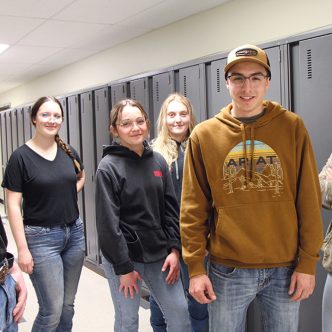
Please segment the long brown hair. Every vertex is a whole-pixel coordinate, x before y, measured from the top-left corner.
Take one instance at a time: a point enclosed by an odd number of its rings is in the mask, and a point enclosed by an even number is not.
[[[53,102],[57,104],[60,108],[63,119],[64,117],[64,113],[63,108],[59,100],[56,98],[52,96],[43,96],[36,101],[32,107],[30,116],[32,124],[35,126],[35,119],[38,111],[43,104],[47,102]],[[76,174],[81,172],[81,168],[79,163],[76,159],[71,150],[69,146],[62,140],[58,134],[55,135],[55,140],[57,144],[61,149],[65,151],[68,156],[72,159],[75,169]]]

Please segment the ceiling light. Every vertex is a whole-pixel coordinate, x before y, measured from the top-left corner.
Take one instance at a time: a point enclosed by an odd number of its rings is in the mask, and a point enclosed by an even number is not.
[[[0,54],[6,50],[10,45],[6,44],[1,44],[0,42]]]

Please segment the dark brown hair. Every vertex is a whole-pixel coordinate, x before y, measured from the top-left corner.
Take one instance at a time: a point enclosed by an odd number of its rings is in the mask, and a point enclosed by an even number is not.
[[[59,100],[56,98],[52,96],[45,96],[40,98],[36,101],[32,107],[30,116],[32,124],[35,126],[34,122],[38,111],[43,104],[47,102],[52,102],[56,103],[60,107],[62,116],[64,119],[64,113],[63,108]],[[57,144],[61,149],[65,151],[68,156],[72,159],[75,169],[76,173],[77,173],[81,172],[81,168],[79,162],[77,161],[70,148],[60,137],[57,133],[55,136],[55,140]]]
[[[149,130],[150,128],[150,121],[146,112],[143,107],[138,101],[131,99],[125,99],[116,103],[112,108],[110,115],[110,124],[115,130],[120,115],[121,115],[124,108],[124,107],[128,106],[137,107],[141,112],[146,121],[147,127]]]

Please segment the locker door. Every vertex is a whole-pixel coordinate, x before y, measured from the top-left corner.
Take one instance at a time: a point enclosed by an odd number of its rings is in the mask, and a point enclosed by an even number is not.
[[[108,104],[108,91],[107,87],[102,89],[94,90],[94,98],[95,120],[96,146],[95,148],[96,152],[96,167],[102,158],[102,150],[103,145],[109,145],[111,140],[109,129],[109,124],[110,120]]]
[[[24,119],[23,115],[24,109],[23,107],[17,109],[17,124],[18,142],[18,146],[20,146],[24,144]]]
[[[281,51],[279,46],[276,47],[274,47],[266,49],[265,50],[268,56],[270,61],[271,75],[271,79],[270,86],[268,90],[266,96],[265,100],[266,99],[278,102],[280,105],[282,102],[282,92],[281,94],[282,88],[281,78],[282,76],[282,68]]]
[[[140,102],[148,115],[151,123],[151,133],[155,132],[154,131],[154,128],[153,123],[154,125],[153,111],[150,112],[150,94],[149,81],[148,77],[147,77],[131,81],[130,84],[130,98],[131,98]]]
[[[210,68],[211,72],[209,76],[207,93],[208,97],[208,118],[212,117],[220,112],[221,108],[222,108],[231,102],[231,100],[226,84],[224,77],[224,68],[226,64],[226,58],[211,62]]]
[[[9,161],[10,156],[13,151],[12,142],[12,134],[11,117],[11,110],[7,111],[6,112],[6,131],[7,137],[6,135],[7,147],[7,157]]]
[[[153,108],[152,113],[153,111],[154,127],[154,133],[156,136],[156,125],[160,110],[161,106],[164,101],[169,95],[175,91],[175,85],[174,72],[168,72],[166,73],[159,74],[152,77],[152,92],[153,104]],[[152,134],[152,129],[151,132]]]
[[[134,99],[140,102],[144,108],[147,113],[149,114],[149,93],[148,78],[146,77],[147,78],[143,78],[136,80],[134,80],[130,82],[130,98]]]
[[[94,129],[93,113],[92,92],[87,92],[80,95],[81,119],[82,145],[82,158],[85,169],[85,183],[83,191],[84,195],[84,204],[86,232],[87,254],[87,260],[91,261],[98,266],[99,258],[98,254],[99,252],[95,216],[94,182],[95,168],[95,152]]]
[[[207,118],[206,101],[206,92],[205,69],[205,64],[198,65],[185,68],[179,70],[179,89],[180,93],[187,97],[191,102],[193,106],[197,122],[201,122]]]
[[[119,83],[121,84],[116,84],[111,86],[111,98],[112,106],[116,104],[119,101],[127,98],[127,84],[125,83]]]
[[[11,118],[12,136],[12,147],[13,151],[17,149],[18,145],[18,135],[17,118],[17,109],[13,109],[11,112]]]
[[[7,142],[6,123],[6,112],[0,112],[1,122],[1,140],[2,148],[1,146],[2,156],[2,170],[4,171],[6,165],[8,160],[7,149]]]
[[[23,119],[24,127],[24,142],[28,141],[32,136],[32,129],[33,125],[31,123],[30,112],[31,114],[31,106],[25,106],[23,110],[23,115],[24,121]]]
[[[59,134],[60,138],[65,142],[68,142],[68,128],[67,109],[67,101],[65,97],[61,98],[58,98],[58,99],[62,106],[64,115],[64,119],[60,129]]]
[[[78,153],[81,157],[80,131],[79,127],[80,125],[79,111],[78,102],[78,95],[68,96],[67,102],[68,110],[68,130],[69,128],[68,137],[68,142]],[[78,203],[80,214],[84,219],[84,210],[83,203],[82,190],[78,195]]]
[[[331,59],[332,47],[332,35],[327,35],[307,40],[300,41],[298,45],[292,45],[291,53],[292,57],[293,68],[292,72],[293,110],[303,118],[312,141],[318,165],[318,172],[321,170],[332,151],[332,135],[330,134],[332,126],[332,114],[331,110],[332,100],[331,88],[332,84],[332,63]],[[321,305],[323,289],[325,283],[326,273],[319,262],[316,277],[316,286],[314,294],[307,300],[301,304],[300,319],[300,331],[308,332],[311,331],[321,331]],[[331,211],[323,210],[324,227],[326,228],[331,218]]]

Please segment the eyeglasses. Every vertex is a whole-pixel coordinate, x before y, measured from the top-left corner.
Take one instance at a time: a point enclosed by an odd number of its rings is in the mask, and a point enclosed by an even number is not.
[[[59,123],[63,121],[63,117],[61,115],[57,114],[44,113],[40,113],[40,116],[43,121],[49,121],[53,118],[55,123],[56,122]]]
[[[234,86],[238,87],[242,87],[247,79],[252,87],[258,87],[262,85],[265,79],[269,77],[268,75],[265,75],[261,73],[256,73],[258,74],[253,74],[249,76],[245,76],[241,74],[232,74],[228,76],[227,77]]]
[[[145,125],[146,123],[146,119],[142,117],[143,118],[137,118],[136,121],[129,120],[124,120],[116,124],[126,129],[132,129],[134,126],[135,123],[138,127],[141,127]]]

